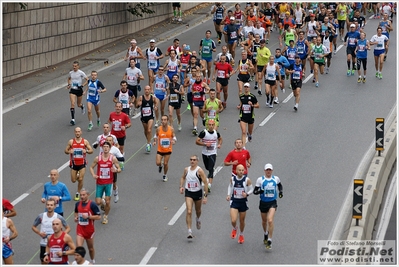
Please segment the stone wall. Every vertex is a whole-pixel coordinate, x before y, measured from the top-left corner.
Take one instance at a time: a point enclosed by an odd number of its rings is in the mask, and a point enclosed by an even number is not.
[[[21,10],[19,3],[3,3],[3,83],[39,70],[47,66],[51,66],[100,47],[134,32],[139,31],[166,19],[172,16],[173,11],[171,3],[156,3],[151,8],[157,12],[153,14],[145,14],[141,17],[137,17],[126,11],[129,3],[50,3],[34,3],[28,2],[26,10]],[[182,12],[200,4],[182,2]]]

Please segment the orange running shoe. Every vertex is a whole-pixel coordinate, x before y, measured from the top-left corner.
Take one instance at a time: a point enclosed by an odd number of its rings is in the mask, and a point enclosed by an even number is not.
[[[241,234],[240,234],[238,239],[238,243],[241,244],[245,243],[244,242],[244,236]]]
[[[237,233],[237,229],[233,228],[231,234],[231,238],[234,239],[236,238]]]

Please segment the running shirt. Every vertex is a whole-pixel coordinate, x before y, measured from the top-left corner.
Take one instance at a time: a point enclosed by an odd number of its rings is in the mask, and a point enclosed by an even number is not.
[[[52,227],[52,223],[56,218],[60,219],[63,226],[63,227],[67,227],[67,223],[63,216],[62,216],[55,212],[53,214],[50,218],[47,213],[48,212],[45,212],[38,215],[33,224],[36,228],[39,224],[41,225],[40,230],[40,232],[42,232],[46,233],[46,237],[40,239],[40,246],[44,247],[46,246],[48,241],[48,237],[54,233],[54,231]]]
[[[42,194],[42,198],[46,199],[46,200],[51,198],[55,196],[60,197],[62,197],[62,200],[57,200],[55,203],[55,207],[54,211],[57,213],[63,213],[63,208],[62,203],[65,201],[70,201],[71,199],[69,191],[67,187],[64,183],[57,181],[57,183],[56,184],[52,184],[51,180],[50,182],[46,182],[44,185],[44,190]],[[46,208],[45,211],[47,211]]]
[[[181,67],[181,72],[186,72],[187,67],[189,63],[191,56],[190,52],[185,55],[184,53],[180,55],[180,59],[182,68]]]
[[[226,62],[229,63],[230,63],[231,59],[232,59],[232,55],[228,52],[225,54],[222,52],[221,52],[218,54],[217,55],[215,59],[215,62],[220,62],[220,57],[223,55],[227,56],[226,57]]]
[[[276,55],[274,62],[277,64],[279,64],[280,69],[280,73],[281,75],[285,75],[285,68],[289,67],[290,66],[290,62],[288,60],[285,56],[281,56],[277,57]]]
[[[130,99],[133,98],[134,95],[132,91],[128,89],[124,92],[121,90],[117,90],[114,96],[114,97],[118,98],[118,102],[122,103],[122,107],[123,109],[128,108],[130,108]]]
[[[71,139],[73,140],[71,148],[73,151],[74,152],[70,154],[70,166],[76,166],[85,165],[86,163],[86,152],[84,152],[82,151],[86,149],[85,140],[84,138],[81,138],[81,141],[78,143],[75,138]]]
[[[224,7],[220,6],[218,8],[217,6],[215,13],[214,11],[214,16],[213,21],[220,20],[224,19],[223,18],[224,11]]]
[[[245,202],[247,201],[247,197],[243,197],[243,193],[245,192],[245,188],[247,183],[248,176],[244,175],[239,180],[237,176],[234,176],[232,177],[233,181],[232,180],[233,189],[230,200],[237,202]]]
[[[198,82],[196,81],[192,84],[193,102],[201,102],[205,101],[205,93],[204,89],[202,85],[202,81]],[[230,64],[229,66],[231,67]]]
[[[202,186],[201,183],[202,181],[198,174],[199,166],[198,166],[193,170],[191,170],[191,167],[187,167],[187,172],[185,182],[185,189],[191,192],[197,192],[202,190]]]
[[[71,80],[71,89],[78,90],[82,85],[84,79],[87,79],[87,77],[85,73],[79,69],[77,71],[73,71],[73,70],[69,72],[69,77]]]
[[[98,101],[100,97],[99,94],[99,90],[103,89],[105,88],[103,84],[97,78],[95,81],[91,80],[88,81],[88,87],[87,96],[87,100],[89,100]]]
[[[347,16],[348,8],[345,4],[339,4],[337,8],[337,19],[343,21],[341,20],[346,20]]]
[[[214,102],[213,100],[212,102],[210,98],[209,98],[205,100],[205,110],[207,110],[205,113],[205,118],[206,120],[213,119],[217,121],[219,121],[219,113],[217,113],[217,111],[219,108],[219,99],[215,98]],[[212,107],[212,109],[210,110],[207,109],[210,107]]]
[[[290,64],[291,65],[295,63],[295,56],[297,53],[297,49],[296,47],[292,47],[288,46],[285,52],[286,54],[286,56]]]
[[[244,60],[240,60],[239,63],[239,74],[244,75],[250,74],[249,73],[249,63],[248,65],[249,61],[250,60],[246,59]]]
[[[276,80],[276,63],[272,64],[274,65],[267,64],[265,74],[265,80],[274,81]]]
[[[127,81],[128,85],[135,86],[137,86],[138,82],[138,77],[142,76],[142,72],[139,68],[135,67],[134,68],[128,67],[130,68],[126,68],[125,72],[127,77]]]
[[[325,62],[325,58],[321,56],[328,53],[328,51],[326,47],[324,45],[320,44],[319,46],[315,45],[312,50],[313,50],[315,59],[314,60],[315,63],[323,63]]]
[[[113,140],[114,145],[115,144],[118,144],[117,138],[113,135],[110,132],[109,134],[105,136],[104,134],[99,135],[97,138],[96,142],[99,144],[100,148],[100,152],[104,151],[102,149],[102,147],[103,145],[106,140],[106,139],[108,136],[112,136]]]
[[[242,118],[249,119],[253,119],[255,118],[254,107],[249,104],[250,101],[254,106],[257,102],[258,103],[256,96],[251,93],[247,94],[243,93],[239,96],[241,104],[240,113],[239,117]],[[246,166],[246,161],[244,165],[242,166]],[[239,164],[242,164],[242,163],[239,162]]]
[[[137,45],[134,49],[133,51],[132,48],[133,47],[129,47],[128,51],[129,57],[129,59],[135,59],[135,63],[138,64],[140,63],[140,59],[136,58],[140,56],[140,55],[137,51]]]
[[[167,82],[166,77],[167,77],[166,75],[162,75],[160,78],[159,75],[157,75],[155,76],[154,89],[154,93],[157,97],[160,96],[164,96],[164,98],[167,94],[167,90],[166,92],[167,86]]]
[[[202,46],[202,51],[201,49],[202,54],[202,58],[212,58],[212,50],[217,48],[216,47],[215,41],[211,39],[207,39],[205,38],[200,41],[200,46]]]
[[[260,42],[253,41],[252,54],[252,58],[255,59],[257,58],[257,50],[260,46]]]
[[[309,21],[308,24],[307,37],[316,37],[317,35],[316,30],[315,30],[317,27],[317,22],[315,21]]]
[[[112,172],[113,162],[112,163],[114,155],[110,154],[107,160],[104,159],[103,154],[104,153],[100,153],[98,157],[97,170],[98,179],[96,179],[96,183],[97,185],[101,185],[112,184],[114,179],[114,173]]]
[[[379,25],[382,29],[382,34],[387,36],[388,38],[389,36],[389,32],[387,28],[388,25],[389,27],[389,22],[387,21],[383,21],[383,20],[379,22]]]
[[[65,242],[64,238],[66,234],[65,232],[62,232],[59,238],[56,238],[53,233],[49,238],[48,245],[50,249],[49,258],[49,263],[56,264],[67,264],[68,262],[68,255],[58,256],[57,252],[62,252],[66,250],[68,246]]]
[[[257,34],[259,34],[260,38],[260,40],[264,39],[265,35],[265,28],[261,27],[260,28],[254,27],[253,29],[254,37]]]
[[[178,74],[179,67],[178,63],[178,59],[176,57],[174,61],[172,61],[172,58],[170,58],[167,67],[167,75],[171,81],[174,74]]]
[[[218,71],[216,72],[217,78],[223,79],[230,78],[226,76],[228,75],[226,74],[230,74],[233,70],[230,64],[226,63],[227,62],[223,63],[218,62],[215,66],[217,66],[214,68]]]
[[[152,48],[147,48],[146,51],[146,56],[148,59],[148,68],[151,69],[158,69],[160,65],[159,63],[159,59],[156,59],[156,57],[158,57],[162,55],[162,53],[160,49],[156,47],[155,46],[153,50],[150,49]]]
[[[374,50],[384,50],[385,48],[385,41],[387,41],[390,39],[386,36],[384,35],[378,36],[377,34],[375,35],[371,38],[370,42],[379,42],[375,45]]]
[[[346,33],[345,38],[344,40],[347,41],[347,47],[350,47],[355,48],[357,43],[357,40],[360,39],[360,33],[358,31],[352,32],[350,31]]]
[[[298,56],[299,55],[302,57],[306,55],[307,55],[308,51],[308,47],[305,42],[305,39],[301,41],[299,39],[296,44]]]
[[[243,11],[241,10],[237,11],[237,10],[234,11],[235,23],[236,25],[241,26],[243,22],[243,13],[242,15]]]
[[[334,36],[332,35],[327,36],[329,37],[323,36],[322,38],[322,42],[325,47],[326,47],[327,51],[327,53],[331,53],[333,48],[333,41],[332,43]]]
[[[257,66],[265,66],[268,62],[271,55],[271,53],[269,49],[265,46],[263,48],[259,47],[257,50]]]
[[[101,213],[97,205],[92,201],[90,200],[86,203],[80,201],[75,204],[75,207],[74,212],[78,214],[78,223],[77,228],[78,228],[77,232],[87,232],[89,233],[94,232],[95,228],[94,227],[94,220],[86,219],[85,219],[81,216],[84,214],[88,214],[89,216],[96,215],[100,215]]]
[[[302,25],[303,21],[303,9],[300,7],[299,9],[295,9],[294,16],[295,14],[295,23],[298,25]]]
[[[294,64],[291,69],[295,71],[291,74],[291,79],[294,80],[302,80],[303,74],[303,69],[302,64],[296,65],[298,64]]]
[[[357,47],[356,58],[362,59],[367,58],[367,42],[369,42],[365,39],[363,40],[359,39],[357,43]]]
[[[261,201],[266,202],[270,202],[276,200],[278,195],[277,190],[278,184],[280,184],[280,180],[279,177],[275,176],[269,177],[271,178],[267,178],[264,176],[257,178],[256,184],[255,186],[260,188],[260,189],[264,191],[264,192],[260,194],[260,197]]]
[[[236,25],[234,24],[229,24],[224,27],[226,28],[224,28],[227,33],[228,39],[229,42],[233,42],[237,40],[238,38],[238,30]]]
[[[169,92],[170,90],[169,97],[169,104],[177,104],[181,102],[181,95],[180,93],[176,93],[175,90],[179,91],[181,86],[179,83],[173,83],[173,82],[169,84]]]
[[[209,131],[205,129],[197,136],[206,144],[212,144],[209,146],[203,146],[202,150],[202,154],[208,156],[217,154],[217,150],[218,140],[220,137],[220,133],[215,130],[212,132]]]
[[[122,138],[126,136],[126,131],[121,129],[121,127],[126,125],[130,123],[130,119],[128,115],[122,112],[121,111],[118,115],[116,112],[111,112],[109,118],[110,123],[111,121],[111,134],[115,135],[116,138]]]
[[[167,130],[165,131],[163,130],[163,126],[161,126],[159,127],[158,136],[157,141],[158,139],[158,147],[157,151],[163,153],[167,153],[172,152],[172,140],[173,136],[172,131],[172,127],[168,125],[167,126]]]

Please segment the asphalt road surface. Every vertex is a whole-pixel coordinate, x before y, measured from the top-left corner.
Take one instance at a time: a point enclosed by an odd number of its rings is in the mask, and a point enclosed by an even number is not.
[[[290,98],[291,91],[286,85],[286,93],[279,93],[280,104],[272,108],[265,107],[265,96],[259,97],[260,107],[256,112],[255,129],[252,142],[246,145],[252,156],[252,166],[248,173],[253,182],[262,175],[264,163],[271,162],[274,167],[274,175],[279,176],[284,186],[284,198],[278,200],[272,252],[265,252],[257,196],[250,196],[245,229],[245,243],[241,245],[230,238],[231,228],[228,203],[226,197],[230,168],[222,166],[224,157],[233,149],[235,139],[241,137],[236,106],[238,102],[236,76],[230,79],[229,97],[226,110],[221,114],[220,131],[224,141],[217,158],[218,171],[207,203],[203,208],[201,230],[193,230],[195,237],[192,242],[187,242],[185,221],[184,196],[179,193],[179,180],[185,167],[189,165],[189,156],[193,154],[201,155],[201,147],[195,146],[195,137],[191,134],[192,120],[190,113],[183,104],[183,130],[177,133],[177,142],[170,160],[169,181],[164,183],[155,164],[155,150],[146,155],[144,148],[145,140],[140,120],[132,119],[133,126],[128,130],[125,148],[127,161],[124,172],[118,176],[120,201],[115,205],[112,200],[108,226],[97,222],[95,239],[96,263],[102,264],[317,264],[317,240],[327,239],[335,221],[356,168],[374,136],[375,117],[387,117],[396,100],[396,32],[392,32],[389,59],[384,64],[384,80],[375,79],[373,52],[369,51],[367,84],[357,84],[357,76],[347,77],[345,47],[341,48],[333,59],[329,74],[321,75],[319,89],[308,78],[301,91],[301,100],[298,113],[293,111],[294,98]],[[3,115],[3,197],[14,201],[23,194],[29,194],[16,205],[18,213],[14,220],[20,236],[13,242],[16,264],[39,264],[39,237],[30,230],[35,217],[45,209],[40,201],[43,185],[47,181],[50,169],[62,167],[59,180],[66,183],[72,195],[76,192],[76,184],[70,183],[69,170],[64,164],[70,159],[63,152],[68,140],[74,136],[70,121],[68,90],[61,89],[29,103]],[[99,73],[99,78],[107,88],[107,92],[101,95],[101,118],[104,123],[114,106],[112,99],[124,74],[126,62],[122,62]],[[210,20],[178,37],[180,42],[189,44],[196,50],[207,29],[215,30]],[[77,125],[83,128],[83,137],[93,143],[102,130],[96,127],[87,133],[88,119],[77,111],[76,116]],[[75,225],[72,217],[74,201],[64,203],[65,215],[72,227],[72,235],[75,240]],[[87,171],[83,186],[92,191],[96,188],[94,180]],[[370,20],[366,27],[367,39],[374,35],[377,21]],[[272,32],[272,39],[268,46],[273,54],[277,44],[277,34]],[[170,43],[158,44],[163,53]],[[91,163],[97,154],[97,149],[87,160]],[[147,77],[147,70],[144,66],[143,73]]]

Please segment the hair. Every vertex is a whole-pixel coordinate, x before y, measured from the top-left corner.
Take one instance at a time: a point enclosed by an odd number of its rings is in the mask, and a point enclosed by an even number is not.
[[[85,189],[87,188],[83,188],[80,190],[80,194],[83,190],[84,191],[89,195],[90,194],[89,190]]]
[[[175,42],[180,40],[176,38],[172,41]]]
[[[120,85],[125,84],[127,84],[127,81],[126,80],[122,80],[120,83]]]
[[[79,254],[80,255],[84,258],[86,254],[86,249],[82,246],[77,246],[75,249],[75,253]]]
[[[172,77],[172,78],[175,77],[179,78],[180,77],[176,74],[175,73]]]
[[[55,207],[56,201],[54,198],[50,198],[46,200],[46,204],[49,202],[53,202]]]
[[[79,65],[79,62],[78,61],[74,61],[73,64],[75,64]]]
[[[107,141],[106,140],[103,144],[103,146],[105,145],[109,145],[107,146],[111,147],[111,144]]]
[[[211,30],[207,30],[206,33],[212,34]]]
[[[90,72],[93,73],[91,74],[96,73],[98,72],[94,70]]]
[[[280,51],[281,53],[281,49],[280,48],[276,48],[275,51]]]
[[[216,92],[216,89],[214,88],[210,88],[209,92]]]

